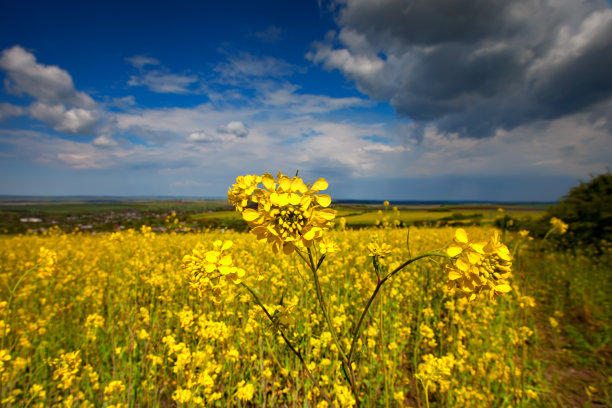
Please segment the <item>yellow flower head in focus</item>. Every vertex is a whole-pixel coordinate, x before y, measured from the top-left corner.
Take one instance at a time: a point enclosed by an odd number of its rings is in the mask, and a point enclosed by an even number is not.
[[[336,214],[334,210],[327,208],[331,203],[331,196],[317,193],[328,188],[327,182],[321,178],[312,185],[306,185],[300,177],[290,178],[278,171],[277,179],[267,173],[260,177],[264,188],[254,188],[252,183],[258,180],[255,176],[251,176],[249,189],[242,190],[242,185],[237,181],[233,188],[241,198],[247,197],[247,201],[257,204],[257,209],[247,208],[243,199],[237,204],[237,199],[233,196],[230,200],[242,214],[243,218],[251,228],[251,232],[255,234],[259,240],[266,240],[277,254],[281,250],[286,254],[290,254],[297,248],[311,247],[313,243],[318,241],[322,238],[323,232],[329,229]],[[239,188],[235,187],[240,184]]]
[[[550,218],[550,223],[552,227],[552,228],[551,232],[554,233],[563,234],[567,232],[568,228],[568,224],[564,223],[562,220],[555,217]]]
[[[474,243],[469,241],[466,231],[460,228],[456,232],[454,239],[455,243],[447,248],[447,254],[453,258],[452,266],[447,266],[449,286],[454,286],[470,296],[470,300],[474,299],[476,294],[483,290],[488,290],[490,295],[506,293],[511,290],[508,280],[511,276],[512,258],[508,249],[499,239],[497,230],[487,243]]]
[[[183,265],[189,274],[190,286],[201,295],[207,292],[211,292],[213,296],[213,300],[217,302],[221,301],[222,289],[227,286],[229,282],[236,284],[240,283],[245,274],[244,270],[233,265],[231,255],[224,253],[233,245],[232,241],[224,241],[218,240],[213,243],[213,249],[208,251],[200,244],[194,249],[190,255],[186,255],[183,259]]]

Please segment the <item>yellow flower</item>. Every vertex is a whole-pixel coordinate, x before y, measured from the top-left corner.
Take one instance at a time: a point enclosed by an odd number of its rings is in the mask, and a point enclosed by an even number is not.
[[[241,381],[238,385],[238,389],[236,393],[236,397],[241,400],[245,401],[249,401],[252,400],[254,393],[255,389],[253,385],[250,383],[246,383],[245,385],[245,381]]]
[[[428,354],[423,357],[423,362],[419,364],[415,377],[423,384],[424,388],[427,388],[434,383],[437,383],[440,387],[440,391],[444,392],[448,390],[450,384],[449,377],[451,376],[451,372],[456,362],[454,357],[451,353],[441,358],[435,358],[432,354]]]
[[[550,218],[550,223],[552,226],[551,232],[554,233],[563,234],[567,232],[568,228],[568,224],[564,223],[562,220],[555,217]]]
[[[251,232],[255,234],[258,240],[266,240],[277,254],[281,250],[286,254],[290,254],[297,248],[311,247],[313,243],[321,239],[324,231],[329,229],[335,216],[335,211],[327,208],[331,203],[331,196],[317,193],[328,188],[328,183],[323,179],[317,180],[312,186],[304,184],[303,180],[297,176],[290,178],[278,171],[277,179],[267,173],[260,178],[264,188],[252,189],[252,193],[248,195],[250,188],[242,192],[242,187],[237,188],[236,183],[231,191],[235,191],[242,199],[238,205],[235,196],[230,197],[230,201],[242,214],[243,218],[251,228]],[[245,208],[244,196],[257,205],[257,209]]]
[[[258,185],[262,180],[260,176],[255,175],[237,176],[236,183],[228,190],[228,201],[235,206],[237,211],[242,212],[248,204],[249,200],[253,201],[252,196]]]
[[[496,230],[488,243],[473,243],[469,241],[466,231],[460,228],[455,233],[455,244],[448,247],[446,253],[453,258],[453,266],[447,266],[448,277],[450,287],[455,286],[470,296],[470,300],[474,299],[476,294],[482,290],[488,290],[490,295],[505,293],[511,290],[508,280],[511,276],[511,262],[512,258],[508,249],[499,239],[499,235]]]
[[[371,243],[367,245],[367,248],[369,252],[368,256],[377,256],[380,258],[384,258],[384,257],[392,252],[392,248],[390,245],[386,244],[379,244],[378,242],[372,241]]]
[[[333,253],[338,251],[338,247],[335,242],[320,242],[319,245],[319,249],[321,254],[328,254]]]
[[[213,243],[213,250],[208,251],[200,244],[193,250],[191,255],[186,255],[183,259],[183,265],[190,275],[190,286],[201,295],[210,291],[213,295],[213,299],[217,302],[221,302],[221,289],[228,285],[228,281],[238,285],[245,274],[244,270],[233,265],[231,255],[223,253],[233,246],[232,241],[224,241],[218,240]]]

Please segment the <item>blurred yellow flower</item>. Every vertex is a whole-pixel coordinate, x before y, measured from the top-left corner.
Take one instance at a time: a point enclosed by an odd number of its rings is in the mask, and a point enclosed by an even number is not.
[[[252,400],[255,390],[254,386],[250,383],[245,383],[245,381],[241,381],[238,385],[238,388],[236,393],[236,397],[241,400],[245,401],[249,401]]]
[[[564,223],[562,220],[555,217],[550,218],[550,223],[552,226],[552,228],[551,232],[554,233],[563,234],[567,232],[568,228],[568,224]]]
[[[374,257],[372,256],[377,256],[380,258],[384,258],[384,257],[392,252],[392,248],[390,245],[386,244],[379,244],[378,242],[372,241],[367,247],[369,253],[368,255]]]
[[[239,284],[245,275],[244,269],[234,266],[231,255],[223,253],[233,246],[232,241],[224,241],[218,240],[213,243],[213,250],[206,251],[204,247],[200,244],[193,250],[191,255],[186,255],[183,259],[183,265],[189,274],[190,286],[201,295],[207,292],[211,292],[213,296],[213,300],[217,302],[221,302],[221,289],[231,282],[235,284]]]

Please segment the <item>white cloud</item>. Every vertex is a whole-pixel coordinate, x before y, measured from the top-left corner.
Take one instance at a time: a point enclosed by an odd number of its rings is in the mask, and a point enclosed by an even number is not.
[[[141,55],[137,55],[126,59],[131,65],[138,69],[138,75],[132,75],[128,81],[128,85],[133,86],[142,86],[147,87],[150,91],[158,93],[188,94],[198,92],[198,90],[193,87],[199,80],[197,75],[190,74],[177,74],[169,72],[167,68],[163,67],[157,59]],[[156,68],[150,68],[151,66]]]
[[[0,61],[0,68],[6,71],[5,85],[8,91],[17,95],[27,94],[44,103],[51,104],[61,104],[86,108],[92,108],[96,105],[91,97],[85,93],[76,90],[71,77],[66,71],[56,66],[48,66],[37,62],[35,56],[21,47],[17,45],[3,51]]]
[[[132,57],[126,58],[127,63],[128,62],[135,67],[141,69],[148,65],[152,65],[154,66],[161,65],[159,61],[157,59],[142,55],[137,55]]]
[[[111,137],[107,135],[100,135],[93,140],[93,145],[104,148],[109,148],[118,146],[118,143]]]
[[[198,132],[194,132],[189,135],[186,139],[188,142],[194,142],[203,143],[216,141],[219,140],[215,138],[210,136],[206,133],[202,131]]]
[[[20,107],[13,107],[9,112],[13,114],[27,112],[31,117],[39,120],[49,125],[58,131],[73,134],[88,134],[92,133],[100,117],[96,104],[90,96],[75,89],[71,76],[64,70],[56,66],[48,66],[37,62],[34,55],[18,45],[4,50],[0,59],[0,67],[6,71],[5,85],[8,91],[17,95],[27,94],[36,100],[28,108]]]
[[[232,121],[224,125],[218,127],[217,132],[224,134],[232,134],[240,138],[245,138],[249,134],[249,130],[247,128],[242,122],[238,121]]]
[[[153,92],[160,93],[188,94],[195,92],[194,90],[189,88],[198,81],[198,77],[195,75],[181,75],[163,72],[158,70],[153,70],[137,76],[135,75],[131,76],[128,82],[128,85],[133,86],[144,86]]]
[[[89,134],[93,132],[93,129],[99,118],[96,111],[82,108],[72,108],[68,109],[62,104],[49,105],[41,102],[34,102],[29,108],[29,114],[34,118],[46,123],[51,126],[56,130],[61,132],[73,134]]]
[[[0,103],[0,121],[3,121],[9,117],[20,116],[26,113],[26,112],[22,107],[14,105],[7,103]]]

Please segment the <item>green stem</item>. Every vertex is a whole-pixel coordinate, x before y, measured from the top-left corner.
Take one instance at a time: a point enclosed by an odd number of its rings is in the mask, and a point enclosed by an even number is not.
[[[339,351],[339,352],[344,363],[347,363],[348,360],[345,352],[340,343],[335,330],[332,324],[325,301],[323,296],[321,287],[317,272],[321,264],[323,258],[318,262],[318,266],[316,268],[314,262],[310,248],[308,248],[308,255],[315,284],[317,295],[318,300],[334,342]]]
[[[358,394],[355,374],[343,348],[340,343],[335,328],[333,327],[323,295],[319,279],[317,273],[326,255],[323,255],[316,264],[316,265],[310,248],[308,248],[308,258],[309,262],[307,262],[310,266],[315,284],[318,301],[325,318],[329,330],[332,336],[332,339],[341,356],[342,363],[345,367],[348,374],[349,382],[351,389],[356,401],[356,406],[360,408],[360,403]]]
[[[286,344],[293,353],[294,353],[301,363],[308,376],[315,385],[319,391],[321,395],[331,407],[333,404],[331,400],[327,394],[322,388],[319,383],[309,370],[304,360],[302,355],[291,343],[284,333],[280,326],[274,327],[277,329]],[[256,293],[247,285],[243,282],[241,282],[240,285],[247,289],[247,290],[252,296],[256,303],[262,310],[268,318],[273,325],[275,323],[272,316],[264,305],[261,301]]]
[[[399,266],[378,282],[361,315],[353,334],[353,337],[349,351],[348,360],[349,367],[351,363],[355,352],[355,346],[365,317],[372,303],[376,297],[383,284],[390,278],[407,266],[412,263],[423,258],[434,256],[449,258],[451,257],[443,253],[433,252],[429,252],[408,260]]]
[[[4,344],[6,336],[6,329],[8,322],[9,313],[11,309],[13,299],[17,289],[26,276],[31,272],[38,268],[41,264],[37,264],[23,273],[18,280],[14,286],[10,291],[10,295],[7,304],[4,315],[4,319],[5,323],[2,335],[2,340],[1,344],[0,349],[4,349]]]

